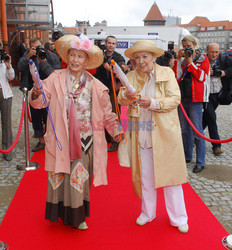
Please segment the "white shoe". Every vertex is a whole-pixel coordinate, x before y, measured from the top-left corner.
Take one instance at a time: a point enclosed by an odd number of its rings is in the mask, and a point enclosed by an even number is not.
[[[136,224],[142,226],[146,224],[148,222],[143,221],[139,216],[136,221]]]
[[[189,228],[188,224],[186,224],[179,226],[178,229],[181,233],[187,233],[189,229]]]
[[[88,227],[86,223],[87,222],[82,222],[78,227],[79,230],[84,230],[88,229]]]

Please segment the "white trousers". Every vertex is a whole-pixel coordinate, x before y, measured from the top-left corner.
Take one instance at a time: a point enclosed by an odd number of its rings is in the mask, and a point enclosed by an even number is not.
[[[140,147],[141,162],[142,168],[142,202],[141,213],[140,218],[145,222],[149,222],[153,220],[156,216],[157,196],[157,191],[155,187],[153,157],[152,148],[147,149],[146,146],[144,149]],[[186,224],[188,219],[185,204],[183,192],[182,185],[177,185],[175,186],[163,187],[166,208],[170,221],[171,225],[177,227]]]

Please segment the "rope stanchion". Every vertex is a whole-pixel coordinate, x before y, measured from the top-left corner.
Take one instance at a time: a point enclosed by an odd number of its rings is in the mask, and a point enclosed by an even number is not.
[[[19,127],[18,132],[16,136],[16,138],[12,145],[6,150],[4,150],[0,149],[0,153],[5,154],[6,154],[12,151],[14,147],[15,147],[19,140],[22,129],[23,121],[25,110],[26,103],[27,102],[23,101],[22,111]]]
[[[28,120],[28,92],[27,88],[23,88],[24,95],[25,107],[24,118],[24,122],[25,140],[25,147],[26,159],[26,163],[20,164],[18,164],[16,168],[19,170],[34,170],[40,167],[40,166],[38,163],[30,161],[30,156],[29,141],[29,137]]]
[[[223,140],[219,140],[211,139],[203,135],[198,131],[189,118],[182,104],[183,103],[180,103],[180,107],[187,121],[195,133],[202,138],[207,141],[213,143],[227,143],[232,141],[232,138],[227,139]]]

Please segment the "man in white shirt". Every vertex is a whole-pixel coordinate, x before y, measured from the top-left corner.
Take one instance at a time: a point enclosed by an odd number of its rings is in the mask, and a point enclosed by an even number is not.
[[[11,120],[12,102],[13,93],[10,86],[9,81],[9,80],[13,80],[15,76],[15,72],[11,64],[11,57],[7,54],[5,52],[2,48],[0,51],[0,108],[1,114],[2,136],[2,149],[5,150],[9,148],[12,144],[13,139],[12,138],[12,124]],[[12,152],[3,155],[5,160],[7,161],[11,161],[12,159]]]

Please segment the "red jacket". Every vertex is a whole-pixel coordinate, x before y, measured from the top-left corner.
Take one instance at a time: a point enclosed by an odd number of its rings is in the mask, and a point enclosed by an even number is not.
[[[201,54],[197,60],[189,65],[188,66],[187,71],[191,72],[192,86],[192,102],[208,102],[208,98],[210,93],[210,66],[209,61],[206,55],[202,54]],[[177,79],[178,83],[182,80],[185,69],[187,65],[185,61],[185,60],[181,62],[181,60],[175,60],[173,70]]]

